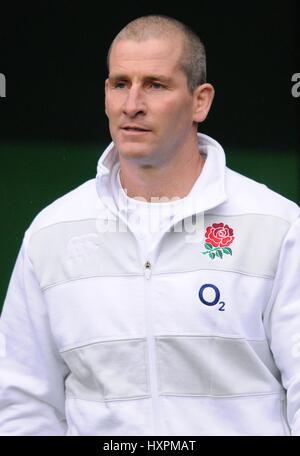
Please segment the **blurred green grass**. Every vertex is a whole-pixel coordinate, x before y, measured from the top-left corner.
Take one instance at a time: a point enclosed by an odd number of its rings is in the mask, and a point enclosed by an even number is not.
[[[95,176],[97,162],[106,145],[101,144],[73,144],[39,143],[0,143],[0,157],[1,171],[0,190],[1,212],[1,225],[0,247],[2,254],[2,259],[0,269],[0,310],[4,300],[9,280],[24,233],[34,217],[39,211],[56,199],[85,181]],[[296,151],[287,151],[228,149],[226,153],[228,166],[236,171],[265,184],[269,187],[295,202],[300,203],[299,184],[300,161]]]

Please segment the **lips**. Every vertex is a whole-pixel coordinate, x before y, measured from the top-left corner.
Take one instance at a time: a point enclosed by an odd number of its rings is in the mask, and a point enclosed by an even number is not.
[[[149,129],[143,126],[135,125],[125,125],[121,127],[121,129],[130,132],[145,132],[150,131]]]

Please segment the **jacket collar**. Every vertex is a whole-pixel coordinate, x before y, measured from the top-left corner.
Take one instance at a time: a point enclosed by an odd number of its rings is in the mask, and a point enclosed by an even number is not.
[[[189,195],[193,195],[193,204],[185,205],[183,212],[176,219],[181,219],[197,213],[202,213],[219,205],[224,202],[227,198],[225,187],[225,171],[226,167],[225,154],[223,149],[219,143],[207,135],[198,133],[199,151],[205,155],[206,159],[200,175],[196,181]],[[113,167],[119,159],[117,150],[112,142],[105,150],[98,162],[97,168],[96,185],[98,195],[101,199],[105,198],[105,205],[116,214],[117,209],[113,200],[110,178],[110,173]]]

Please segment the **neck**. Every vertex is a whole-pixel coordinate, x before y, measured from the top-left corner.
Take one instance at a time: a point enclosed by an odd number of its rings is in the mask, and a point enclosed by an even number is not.
[[[169,199],[176,198],[183,198],[188,195],[201,172],[205,161],[203,157],[199,152],[198,145],[192,151],[190,150],[188,154],[184,154],[180,157],[175,157],[167,163],[162,166],[151,166],[145,167],[131,161],[120,159],[120,179],[122,187],[127,190],[127,195],[132,198],[137,197],[141,197],[150,202],[152,198],[165,198]]]

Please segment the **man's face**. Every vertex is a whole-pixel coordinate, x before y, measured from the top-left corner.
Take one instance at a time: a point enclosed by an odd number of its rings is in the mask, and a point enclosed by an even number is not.
[[[105,87],[105,100],[106,112],[108,117],[111,136],[122,158],[139,160],[140,165],[158,165],[170,160],[172,156],[187,144],[195,130],[195,124],[193,120],[194,98],[187,86],[187,77],[178,64],[182,48],[182,40],[174,35],[174,39],[150,39],[139,42],[131,40],[122,40],[115,43],[110,56],[110,72]]]

